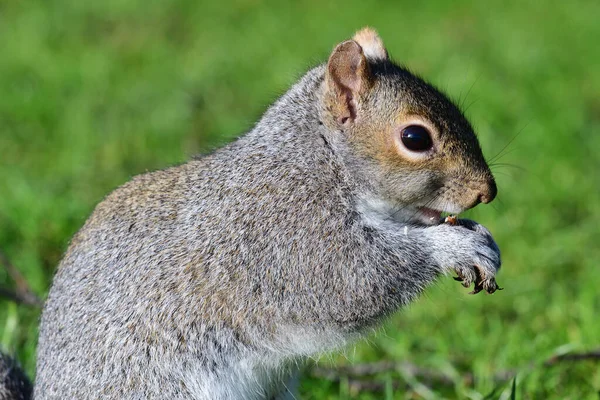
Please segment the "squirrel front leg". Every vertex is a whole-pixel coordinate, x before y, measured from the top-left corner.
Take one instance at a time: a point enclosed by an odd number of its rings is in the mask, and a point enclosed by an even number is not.
[[[499,289],[495,280],[495,276],[501,265],[500,251],[489,230],[475,221],[461,219],[455,224],[441,224],[429,226],[406,225],[397,223],[378,224],[379,231],[385,239],[386,247],[398,254],[399,258],[414,269],[428,267],[441,274],[447,274],[455,271],[458,276],[454,279],[461,281],[464,287],[469,287],[471,283],[475,283],[473,294],[485,289],[489,294]],[[418,264],[427,264],[422,266],[414,267]]]

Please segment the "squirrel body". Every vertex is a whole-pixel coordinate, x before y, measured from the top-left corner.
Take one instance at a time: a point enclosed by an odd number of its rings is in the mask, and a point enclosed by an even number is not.
[[[439,91],[390,61],[378,35],[368,28],[335,48],[327,64],[312,69],[272,106],[250,132],[212,154],[165,170],[139,175],[106,197],[72,240],[54,278],[41,321],[35,390],[35,399],[80,398],[132,399],[255,399],[292,398],[299,360],[353,342],[402,306],[411,302],[437,277],[455,270],[467,285],[493,292],[497,287],[493,278],[500,265],[500,253],[488,230],[469,220],[458,226],[434,222],[440,211],[458,212],[494,198],[496,187],[471,127],[457,108]],[[431,147],[421,152],[424,131],[430,136]]]

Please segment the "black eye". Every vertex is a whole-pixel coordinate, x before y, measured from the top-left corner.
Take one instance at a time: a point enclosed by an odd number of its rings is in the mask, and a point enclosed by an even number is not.
[[[433,143],[430,135],[428,130],[424,127],[420,125],[409,125],[402,130],[401,134],[401,138],[402,142],[406,148],[412,151],[418,152],[422,152],[431,149]]]

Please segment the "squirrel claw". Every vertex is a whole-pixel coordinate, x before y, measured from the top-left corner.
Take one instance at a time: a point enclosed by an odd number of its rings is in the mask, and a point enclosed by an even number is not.
[[[504,288],[499,287],[497,283],[494,278],[490,278],[490,279],[485,280],[478,283],[478,289],[477,293],[483,289],[489,294],[492,294],[498,290],[503,290]]]
[[[474,286],[473,290],[468,293],[473,295],[485,290],[485,293],[492,294],[498,290],[503,290],[503,288],[499,287],[494,277],[485,278],[482,269],[478,266],[474,266],[475,275]],[[458,270],[456,272],[458,276],[454,277],[453,279],[460,282],[464,287],[469,288],[473,281],[464,277]]]
[[[454,280],[459,282],[466,288],[470,287],[472,280],[468,278],[465,278],[462,273],[458,270],[455,271],[457,275],[456,277],[453,277]]]
[[[481,286],[477,286],[470,292],[469,293],[469,294],[474,295],[482,291],[483,288]]]

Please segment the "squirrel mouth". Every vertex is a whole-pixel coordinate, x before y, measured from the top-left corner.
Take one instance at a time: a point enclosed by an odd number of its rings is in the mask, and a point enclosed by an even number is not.
[[[417,212],[416,218],[420,222],[426,225],[435,225],[439,224],[441,220],[441,216],[442,212],[440,211],[424,207],[419,207]]]

